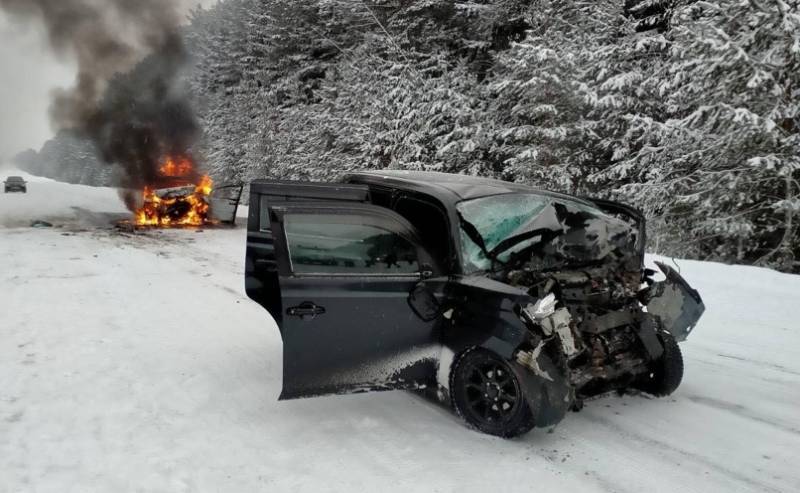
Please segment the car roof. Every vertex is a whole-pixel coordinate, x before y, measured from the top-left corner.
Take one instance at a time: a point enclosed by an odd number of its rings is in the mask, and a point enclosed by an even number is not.
[[[22,177],[18,176],[9,176],[7,179],[7,181],[13,181],[11,180],[18,181],[24,181],[24,179]]]
[[[344,181],[351,183],[361,183],[369,185],[382,185],[394,188],[408,189],[425,193],[432,195],[445,202],[452,203],[489,196],[513,193],[531,193],[592,205],[581,198],[559,193],[542,190],[527,185],[494,179],[468,175],[422,171],[389,170],[365,171],[350,173],[344,177]]]

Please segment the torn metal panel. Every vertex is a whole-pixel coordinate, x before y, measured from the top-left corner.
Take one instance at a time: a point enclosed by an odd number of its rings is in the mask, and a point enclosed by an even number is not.
[[[553,315],[556,310],[557,300],[554,294],[551,293],[539,300],[534,304],[530,304],[522,309],[522,312],[527,320],[532,323],[544,320]]]
[[[663,328],[672,334],[677,341],[684,341],[694,328],[705,310],[705,306],[698,292],[689,286],[680,274],[672,268],[660,262],[654,262],[666,276],[665,281],[657,283],[651,288],[653,292],[647,305],[647,309],[649,313],[658,317]]]
[[[579,352],[578,344],[575,339],[572,332],[572,317],[568,309],[564,308],[555,309],[556,301],[555,296],[551,294],[534,304],[521,309],[521,313],[525,321],[529,323],[538,325],[545,337],[555,335],[561,343],[562,348],[566,356],[570,358]]]
[[[553,382],[554,380],[552,376],[544,369],[540,366],[539,358],[542,353],[542,350],[545,344],[544,342],[540,342],[532,351],[521,351],[517,353],[516,361],[528,368],[536,375],[548,381]]]

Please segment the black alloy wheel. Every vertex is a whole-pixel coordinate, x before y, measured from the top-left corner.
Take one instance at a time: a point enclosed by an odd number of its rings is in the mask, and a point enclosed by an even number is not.
[[[482,349],[473,349],[463,354],[456,363],[451,376],[451,392],[454,406],[458,414],[470,424],[482,432],[503,437],[511,437],[526,433],[533,427],[533,416],[529,406],[524,397],[522,388],[518,379],[506,361],[493,353]]]

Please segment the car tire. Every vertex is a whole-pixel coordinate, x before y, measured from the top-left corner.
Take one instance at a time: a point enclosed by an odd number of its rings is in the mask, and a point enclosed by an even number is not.
[[[450,381],[451,401],[456,413],[472,427],[484,433],[507,438],[523,435],[534,427],[535,417],[524,395],[522,386],[516,375],[505,360],[494,353],[484,349],[474,348],[463,353],[456,361],[451,372]]]
[[[653,362],[649,373],[642,376],[634,386],[638,389],[658,397],[663,397],[672,394],[679,386],[682,380],[684,371],[684,367],[682,355],[679,345],[673,336],[666,332],[662,332],[658,336],[662,343],[664,348],[664,352],[659,359]]]

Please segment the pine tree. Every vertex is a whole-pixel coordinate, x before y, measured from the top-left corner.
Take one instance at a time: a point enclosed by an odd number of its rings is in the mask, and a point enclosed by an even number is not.
[[[674,39],[662,89],[669,111],[669,119],[653,128],[661,143],[639,153],[639,160],[646,164],[643,184],[629,187],[629,191],[654,212],[661,214],[667,229],[682,232],[682,246],[673,246],[674,251],[704,258],[775,265],[787,269],[799,270],[797,213],[800,209],[800,188],[797,181],[800,164],[800,116],[798,106],[800,74],[800,18],[797,1],[760,2],[745,0],[727,0],[715,3],[699,2],[684,6],[677,11],[672,21]]]

